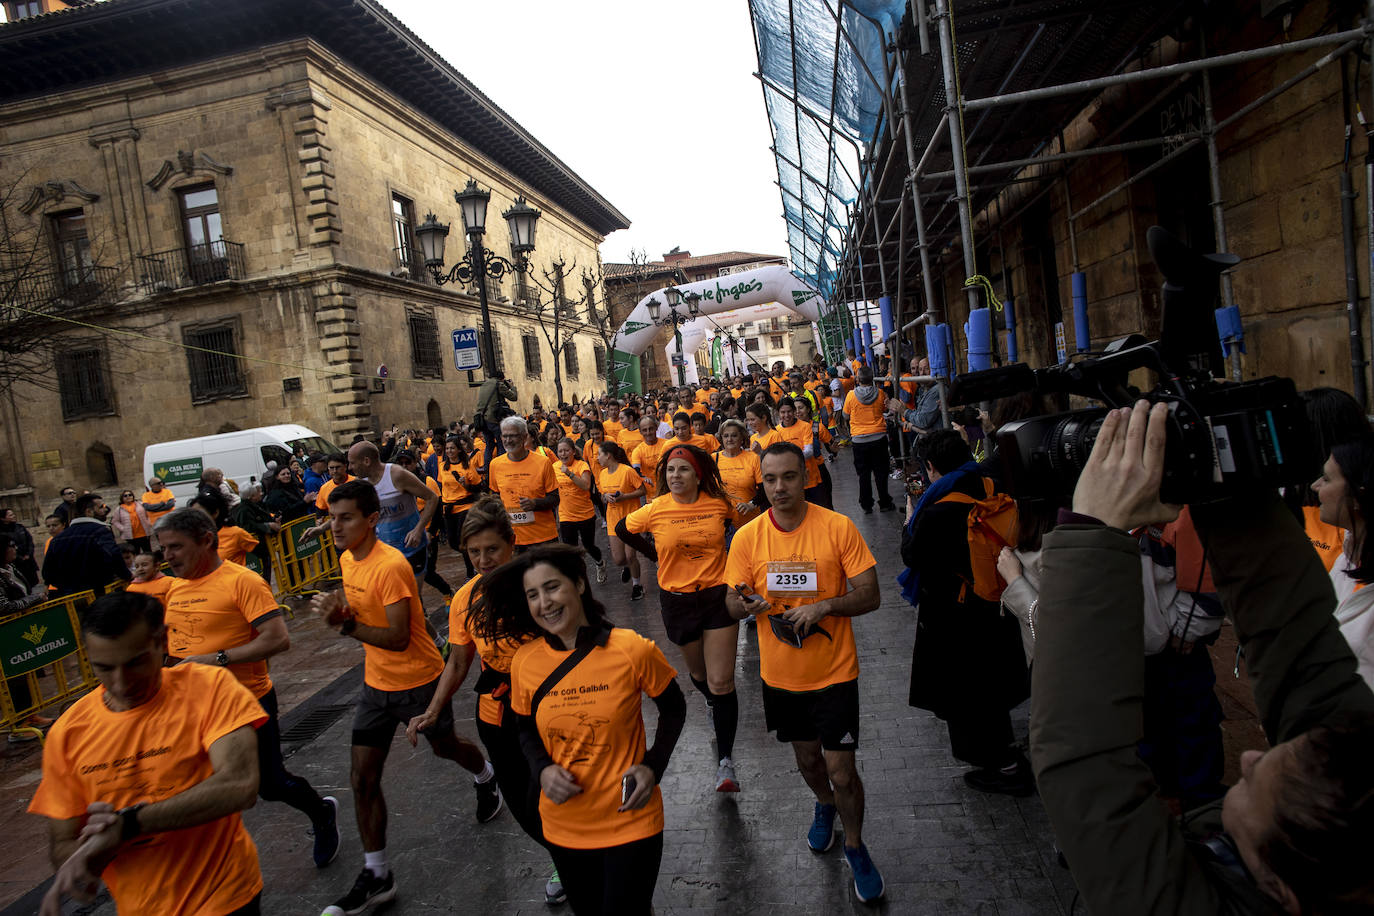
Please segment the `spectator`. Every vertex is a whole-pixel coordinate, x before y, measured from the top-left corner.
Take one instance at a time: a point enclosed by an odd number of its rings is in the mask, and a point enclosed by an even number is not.
[[[240,498],[236,491],[225,479],[222,469],[216,468],[205,468],[198,486],[198,492],[201,493],[213,491],[222,496],[230,509],[237,507]],[[293,478],[299,483],[296,473],[289,463],[287,469],[291,473]]]
[[[1356,673],[1357,664],[1332,617],[1334,598],[1322,564],[1275,493],[1260,488],[1239,498],[1192,506],[1192,516],[1247,662],[1270,750],[1243,753],[1240,780],[1223,798],[1176,821],[1158,800],[1152,776],[1138,754],[1144,662],[1140,648],[1143,590],[1138,587],[1139,548],[1129,529],[1170,520],[1178,511],[1159,502],[1168,408],[1139,402],[1133,410],[1109,412],[1073,496],[1073,511],[1044,539],[1042,605],[1055,611],[1038,617],[1030,749],[1041,796],[1078,888],[1092,913],[1368,913],[1374,905],[1374,695]]]
[[[296,480],[289,467],[282,467],[267,481],[269,485],[264,499],[268,508],[278,515],[280,521],[284,524],[293,520],[311,515],[310,505],[304,501],[304,491]]]
[[[0,533],[7,534],[14,540],[17,550],[16,567],[28,583],[38,583],[39,573],[35,555],[35,545],[31,534],[25,526],[19,523],[13,509],[7,508],[0,510]]]
[[[1367,537],[1367,516],[1374,508],[1374,496],[1370,489],[1374,482],[1374,438],[1367,435],[1356,441],[1338,444],[1332,450],[1323,468],[1321,477],[1311,485],[1318,498],[1321,522],[1347,531],[1343,547],[1329,574],[1339,603],[1335,613],[1342,634],[1357,658],[1360,677],[1374,687],[1374,599],[1374,593],[1365,586],[1374,579],[1374,542]]]
[[[11,615],[31,608],[44,600],[43,589],[32,580],[27,580],[17,565],[17,544],[10,534],[0,533],[0,617]],[[18,724],[9,737],[9,743],[36,740],[39,732],[53,725],[53,720],[36,714],[31,714]],[[7,679],[7,686],[14,709],[21,712],[33,705],[33,697],[28,683],[29,675],[21,675]]]
[[[302,478],[305,502],[314,502],[320,490],[328,478],[327,467],[327,456],[321,453],[310,456],[307,467]]]
[[[70,522],[73,505],[78,497],[77,490],[71,486],[62,488],[61,495],[61,500],[54,510],[52,514],[56,515],[61,518],[64,523]]]
[[[71,521],[66,528],[52,540],[44,559],[43,578],[59,596],[90,590],[100,591],[114,580],[130,580],[131,576],[106,520],[110,511],[99,494],[90,493],[80,497],[72,504]]]
[[[136,500],[135,495],[132,490],[126,490],[121,493],[119,505],[114,509],[111,518],[111,524],[118,540],[132,544],[137,552],[147,551],[151,549],[152,523],[146,510],[142,503]]]
[[[500,370],[494,370],[484,381],[479,389],[474,420],[486,443],[483,465],[490,466],[497,444],[500,440],[500,421],[515,413],[508,403],[516,400],[518,396],[516,388],[508,381]]]
[[[163,480],[158,475],[149,478],[147,491],[142,495],[141,500],[154,530],[159,519],[176,507],[176,500],[171,491],[165,488]]]
[[[263,487],[255,482],[242,490],[240,505],[231,514],[234,524],[257,540],[258,544],[249,552],[258,559],[264,580],[271,582],[271,563],[268,536],[280,532],[280,524],[273,519],[270,511],[265,504]]]
[[[947,724],[952,756],[975,767],[963,775],[968,785],[982,792],[1027,796],[1034,790],[1029,764],[1014,742],[1009,711],[1028,697],[1027,667],[1016,618],[1002,614],[997,602],[982,599],[973,591],[967,520],[971,504],[943,499],[955,491],[981,501],[987,497],[986,482],[961,435],[951,430],[939,430],[926,437],[924,459],[930,482],[905,529],[902,544],[902,559],[917,578],[916,593],[919,610],[911,674],[910,705],[931,711]]]

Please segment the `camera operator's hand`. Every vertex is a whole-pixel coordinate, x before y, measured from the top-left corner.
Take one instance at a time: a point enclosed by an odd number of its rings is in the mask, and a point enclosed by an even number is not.
[[[1074,512],[1097,518],[1109,526],[1128,531],[1143,525],[1172,521],[1178,516],[1181,507],[1162,504],[1159,493],[1164,463],[1168,411],[1164,404],[1151,405],[1140,399],[1133,408],[1113,410],[1104,419],[1091,455],[1075,489],[1072,506]]]

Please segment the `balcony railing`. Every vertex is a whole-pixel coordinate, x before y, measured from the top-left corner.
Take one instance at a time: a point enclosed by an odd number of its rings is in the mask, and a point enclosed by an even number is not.
[[[226,280],[236,280],[245,278],[244,244],[222,240],[138,256],[136,269],[138,283],[144,292],[151,295],[159,292],[204,285]]]
[[[38,273],[6,271],[0,273],[0,305],[11,304],[38,311],[114,305],[118,298],[117,283],[120,271],[115,267],[85,266],[68,270]]]
[[[393,249],[395,264],[395,272],[392,276],[398,276],[403,270],[407,278],[420,282],[426,282],[427,274],[424,268],[422,254],[416,247],[398,247]]]

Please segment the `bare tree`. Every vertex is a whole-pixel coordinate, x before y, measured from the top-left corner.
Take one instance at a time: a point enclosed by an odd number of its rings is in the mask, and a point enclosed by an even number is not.
[[[556,397],[559,405],[565,403],[562,378],[564,353],[567,347],[572,346],[580,322],[579,315],[585,308],[589,300],[589,293],[574,299],[567,295],[567,278],[577,270],[575,261],[570,267],[561,257],[547,270],[541,270],[545,282],[540,281],[527,272],[527,278],[538,291],[526,304],[537,322],[553,356]]]

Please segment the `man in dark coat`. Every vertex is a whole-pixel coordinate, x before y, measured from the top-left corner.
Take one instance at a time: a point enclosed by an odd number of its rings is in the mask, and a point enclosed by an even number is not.
[[[923,459],[932,483],[904,531],[901,556],[917,580],[918,616],[909,701],[911,706],[928,710],[946,722],[953,756],[975,767],[963,775],[969,786],[984,792],[1029,796],[1035,789],[1029,763],[1014,742],[1009,711],[1030,696],[1027,671],[1016,618],[1002,614],[998,603],[983,600],[974,593],[967,533],[968,503],[940,500],[951,492],[961,492],[979,500],[986,497],[984,481],[965,441],[954,430],[937,430],[923,441]]]
[[[99,592],[114,580],[131,580],[131,574],[106,520],[110,511],[99,494],[89,493],[81,496],[72,504],[70,524],[51,541],[44,558],[43,579],[60,596],[91,590]]]

